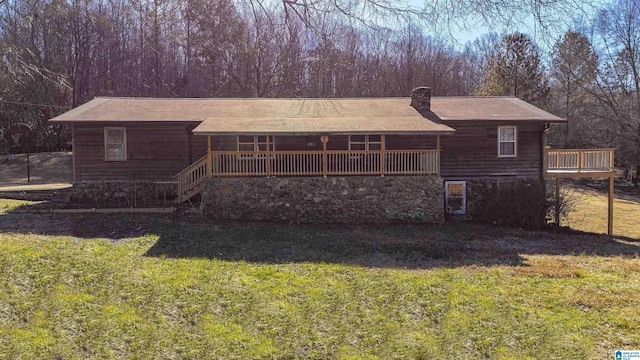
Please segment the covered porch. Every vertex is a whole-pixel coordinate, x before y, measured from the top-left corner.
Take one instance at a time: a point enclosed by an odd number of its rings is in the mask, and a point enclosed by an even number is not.
[[[207,135],[208,153],[176,175],[178,182],[178,201],[183,202],[200,191],[199,185],[210,177],[257,177],[288,176],[377,176],[400,175],[440,175],[440,135],[414,135],[408,136],[388,134],[362,135],[327,134],[318,136],[310,135],[301,136],[247,135],[223,136]]]
[[[212,138],[208,137],[209,147],[207,161],[209,168],[209,176],[326,176],[361,175],[402,175],[439,174],[439,164],[440,136],[421,138],[419,148],[410,149],[405,146],[398,146],[397,135],[395,145],[389,149],[387,143],[387,135],[357,135],[339,136],[328,135],[299,137],[301,136],[282,136],[276,137],[268,135],[260,136],[238,136],[237,151],[224,151],[212,149]],[[415,138],[406,138],[408,142],[415,140]],[[254,145],[252,150],[245,149]]]
[[[384,99],[283,99],[237,103],[237,108],[230,108],[225,112],[206,119],[192,131],[194,135],[207,136],[207,154],[177,175],[179,201],[184,201],[200,191],[200,184],[209,177],[254,177],[295,176],[299,177],[416,175],[435,175],[440,173],[440,136],[453,134],[455,130],[441,123],[440,119],[430,111],[430,88],[420,88],[413,92],[411,104]]]

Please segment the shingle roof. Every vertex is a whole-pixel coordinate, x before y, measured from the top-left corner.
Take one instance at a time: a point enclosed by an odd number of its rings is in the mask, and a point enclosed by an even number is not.
[[[436,97],[431,100],[431,110],[441,119],[445,121],[528,121],[547,122],[551,123],[558,122],[566,122],[566,120],[551,114],[526,102],[515,97]]]
[[[410,106],[410,98],[304,99],[198,99],[110,98],[97,98],[50,120],[53,123],[101,123],[203,121],[193,132],[197,134],[237,134],[276,133],[299,134],[334,133],[354,134],[361,133],[415,133],[446,134],[455,131],[439,121],[527,121],[560,122],[565,121],[518,99],[509,97],[434,97],[431,101],[432,113],[421,114]]]

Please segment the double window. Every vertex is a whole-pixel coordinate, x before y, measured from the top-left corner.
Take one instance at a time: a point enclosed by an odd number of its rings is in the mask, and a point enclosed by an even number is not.
[[[349,135],[349,150],[381,150],[381,135]]]
[[[499,126],[498,129],[498,157],[517,157],[517,131],[516,126]]]
[[[105,161],[127,161],[126,133],[126,127],[105,127],[104,130],[105,156]]]
[[[237,143],[237,151],[267,151],[267,136],[253,136],[239,135]],[[274,137],[271,137],[268,143],[270,152],[275,150],[274,141]]]
[[[267,136],[253,136],[241,135],[237,137],[237,150],[239,151],[252,152],[256,151],[267,152],[267,144],[270,151],[274,151],[275,149],[274,141],[275,139],[273,136],[269,138],[269,142],[267,143]],[[250,159],[255,158],[261,158],[266,156],[263,154],[242,154],[244,155],[239,155],[239,159]]]

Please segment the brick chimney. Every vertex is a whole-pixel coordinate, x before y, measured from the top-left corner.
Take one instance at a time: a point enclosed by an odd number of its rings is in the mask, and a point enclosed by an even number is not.
[[[431,87],[418,87],[413,89],[411,93],[411,106],[417,110],[421,112],[422,111],[430,111],[431,91]]]

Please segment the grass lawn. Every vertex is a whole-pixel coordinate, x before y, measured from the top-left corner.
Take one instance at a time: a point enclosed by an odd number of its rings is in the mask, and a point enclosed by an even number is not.
[[[640,241],[567,231],[535,232],[468,224],[441,226],[305,226],[231,222],[211,224],[178,216],[16,214],[1,210],[15,205],[0,202],[0,357],[61,359],[118,358],[359,359],[601,359],[612,358],[615,349],[640,349]]]
[[[574,211],[570,213],[565,221],[560,223],[564,226],[569,226],[574,229],[582,231],[606,234],[607,230],[608,217],[608,200],[606,192],[598,191],[584,187],[573,187],[569,186],[577,196],[578,200]],[[640,228],[638,221],[640,218],[640,196],[636,193],[629,193],[616,193],[614,200],[614,235],[625,236],[637,239],[640,239]]]
[[[15,154],[10,161],[8,155],[0,155],[0,185],[17,185],[36,184],[59,183],[68,183],[72,182],[72,152],[51,152],[49,153],[40,153],[30,154],[29,158],[30,174],[30,182],[27,182],[27,158],[26,154]]]

